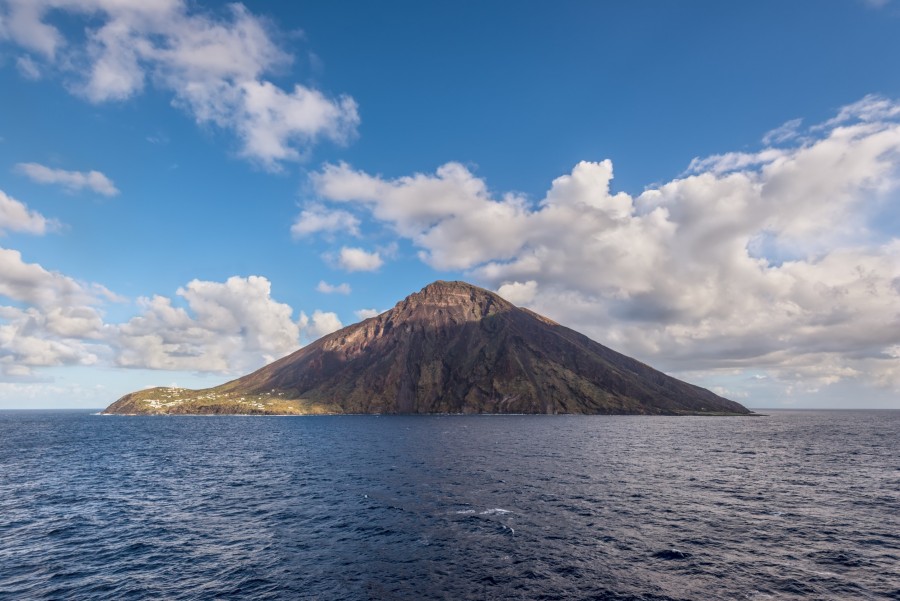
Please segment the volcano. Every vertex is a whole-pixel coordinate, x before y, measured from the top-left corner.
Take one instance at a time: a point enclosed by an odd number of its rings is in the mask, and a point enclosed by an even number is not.
[[[323,337],[313,343],[246,376],[209,389],[154,388],[125,395],[103,412],[116,414],[390,414],[477,413],[572,414],[749,414],[744,406],[667,375],[527,309],[517,307],[496,294],[464,282],[435,282],[402,300],[391,310]]]

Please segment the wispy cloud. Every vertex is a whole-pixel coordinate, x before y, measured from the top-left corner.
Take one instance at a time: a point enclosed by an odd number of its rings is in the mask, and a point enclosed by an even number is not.
[[[779,149],[768,148],[756,153],[734,152],[719,154],[706,157],[694,157],[683,175],[706,173],[714,173],[718,175],[749,168],[753,168],[770,163],[784,156],[785,152]]]
[[[38,66],[32,58],[26,55],[27,56],[21,56],[16,59],[16,66],[21,75],[27,79],[34,81],[39,80],[42,75]]]
[[[869,94],[858,101],[842,107],[834,118],[813,127],[812,131],[822,131],[830,129],[838,125],[855,122],[875,122],[894,119],[900,116],[900,103],[876,94]]]
[[[786,142],[795,139],[799,134],[799,130],[802,124],[802,119],[799,118],[788,121],[776,128],[771,130],[764,135],[762,139],[763,144],[767,145],[778,144]]]
[[[150,143],[156,145],[165,145],[169,143],[169,138],[164,133],[158,132],[153,134],[148,135],[145,139]]]
[[[351,293],[351,288],[349,284],[345,283],[334,285],[328,283],[324,281],[320,281],[316,287],[317,291],[324,294],[333,294],[335,293],[347,295]]]
[[[120,192],[111,179],[101,172],[93,170],[84,172],[51,168],[37,163],[20,163],[15,166],[15,171],[38,183],[59,185],[72,192],[88,189],[105,196],[114,196],[119,194]]]

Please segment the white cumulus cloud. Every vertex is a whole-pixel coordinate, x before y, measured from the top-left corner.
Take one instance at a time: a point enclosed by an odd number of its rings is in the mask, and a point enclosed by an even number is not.
[[[311,317],[302,311],[299,323],[303,334],[303,338],[308,341],[314,341],[321,337],[341,329],[343,325],[335,312],[324,312],[316,309]]]
[[[93,170],[85,172],[64,170],[51,168],[37,163],[18,163],[15,170],[33,181],[43,184],[59,184],[67,190],[75,192],[85,188],[106,196],[113,196],[118,195],[119,191],[111,180],[103,173]]]
[[[530,280],[526,282],[511,282],[505,283],[497,289],[497,293],[502,297],[515,305],[527,305],[533,301],[538,291],[538,283],[534,280]]]
[[[46,270],[40,264],[24,262],[20,252],[10,249],[0,248],[0,296],[4,296],[18,302],[43,308],[62,307],[97,304],[99,302],[95,291],[70,277],[59,273]]]
[[[176,292],[186,303],[188,307],[178,307],[170,298],[159,296],[141,299],[142,313],[118,327],[115,345],[117,353],[115,361],[119,366],[205,372],[242,373],[279,358],[299,348],[301,326],[292,320],[292,308],[271,298],[271,284],[266,278],[258,276],[241,277],[233,276],[223,283],[195,280]]]
[[[379,315],[381,313],[375,309],[361,309],[354,311],[354,313],[358,319],[363,320]]]
[[[33,368],[63,365],[88,365],[96,363],[102,350],[100,340],[104,335],[102,316],[97,306],[102,304],[108,293],[104,288],[86,285],[60,273],[48,271],[38,264],[24,261],[19,251],[0,248],[0,374],[5,377],[19,378],[33,376]],[[4,297],[16,305],[3,304]]]
[[[329,233],[341,232],[354,236],[359,236],[359,219],[349,212],[341,210],[331,210],[319,204],[314,204],[301,211],[291,228],[291,232],[295,239],[322,232]]]
[[[374,271],[380,268],[384,262],[379,252],[369,252],[360,248],[350,247],[342,247],[339,253],[337,261],[339,267],[349,272],[360,271]]]
[[[358,203],[369,209],[375,218],[392,226],[399,235],[410,239],[424,249],[422,257],[427,263],[439,269],[461,269],[481,261],[484,254],[499,258],[512,257],[518,247],[527,216],[525,199],[510,194],[497,201],[492,199],[484,182],[474,176],[461,164],[449,163],[439,168],[434,176],[418,174],[389,181],[354,170],[348,164],[330,165],[311,177],[319,194],[330,201]]]
[[[98,361],[97,346],[84,339],[99,337],[102,322],[96,310],[90,307],[78,307],[67,310],[56,309],[49,316],[34,308],[22,310],[14,307],[0,306],[0,370],[4,375],[19,377],[32,375],[32,368],[65,365],[91,365]]]
[[[49,220],[39,213],[31,210],[23,203],[9,196],[0,189],[0,234],[7,232],[21,232],[39,235],[44,235],[47,231],[57,228],[59,223]]]
[[[240,141],[240,154],[270,170],[278,170],[282,162],[302,160],[319,139],[326,138],[342,144],[354,136],[360,119],[355,101],[346,95],[333,98],[316,89],[296,83],[287,90],[272,83],[267,77],[283,74],[293,57],[278,45],[272,23],[251,13],[244,5],[235,2],[219,13],[201,11],[185,0],[158,0],[151,2],[123,2],[119,0],[0,0],[0,21],[4,22],[5,37],[31,53],[19,60],[20,69],[29,78],[40,72],[43,63],[70,76],[69,89],[94,103],[124,100],[141,92],[148,84],[172,94],[174,104],[189,113],[199,123],[210,123],[233,132]],[[67,36],[48,19],[53,13],[65,15],[84,36]]]

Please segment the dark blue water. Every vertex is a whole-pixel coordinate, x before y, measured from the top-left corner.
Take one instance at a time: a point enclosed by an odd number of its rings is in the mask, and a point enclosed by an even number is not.
[[[0,596],[4,599],[510,599],[900,599],[900,412],[779,412],[755,418],[515,416],[493,417],[105,417],[84,413],[0,412]]]

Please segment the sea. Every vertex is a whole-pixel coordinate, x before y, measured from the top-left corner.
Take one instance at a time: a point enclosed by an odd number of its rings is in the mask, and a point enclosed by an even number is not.
[[[0,598],[7,600],[155,600],[556,599],[635,600],[900,599],[900,411],[771,411],[756,417],[553,416],[320,416],[300,417],[102,416],[90,412],[11,411],[0,413]]]

